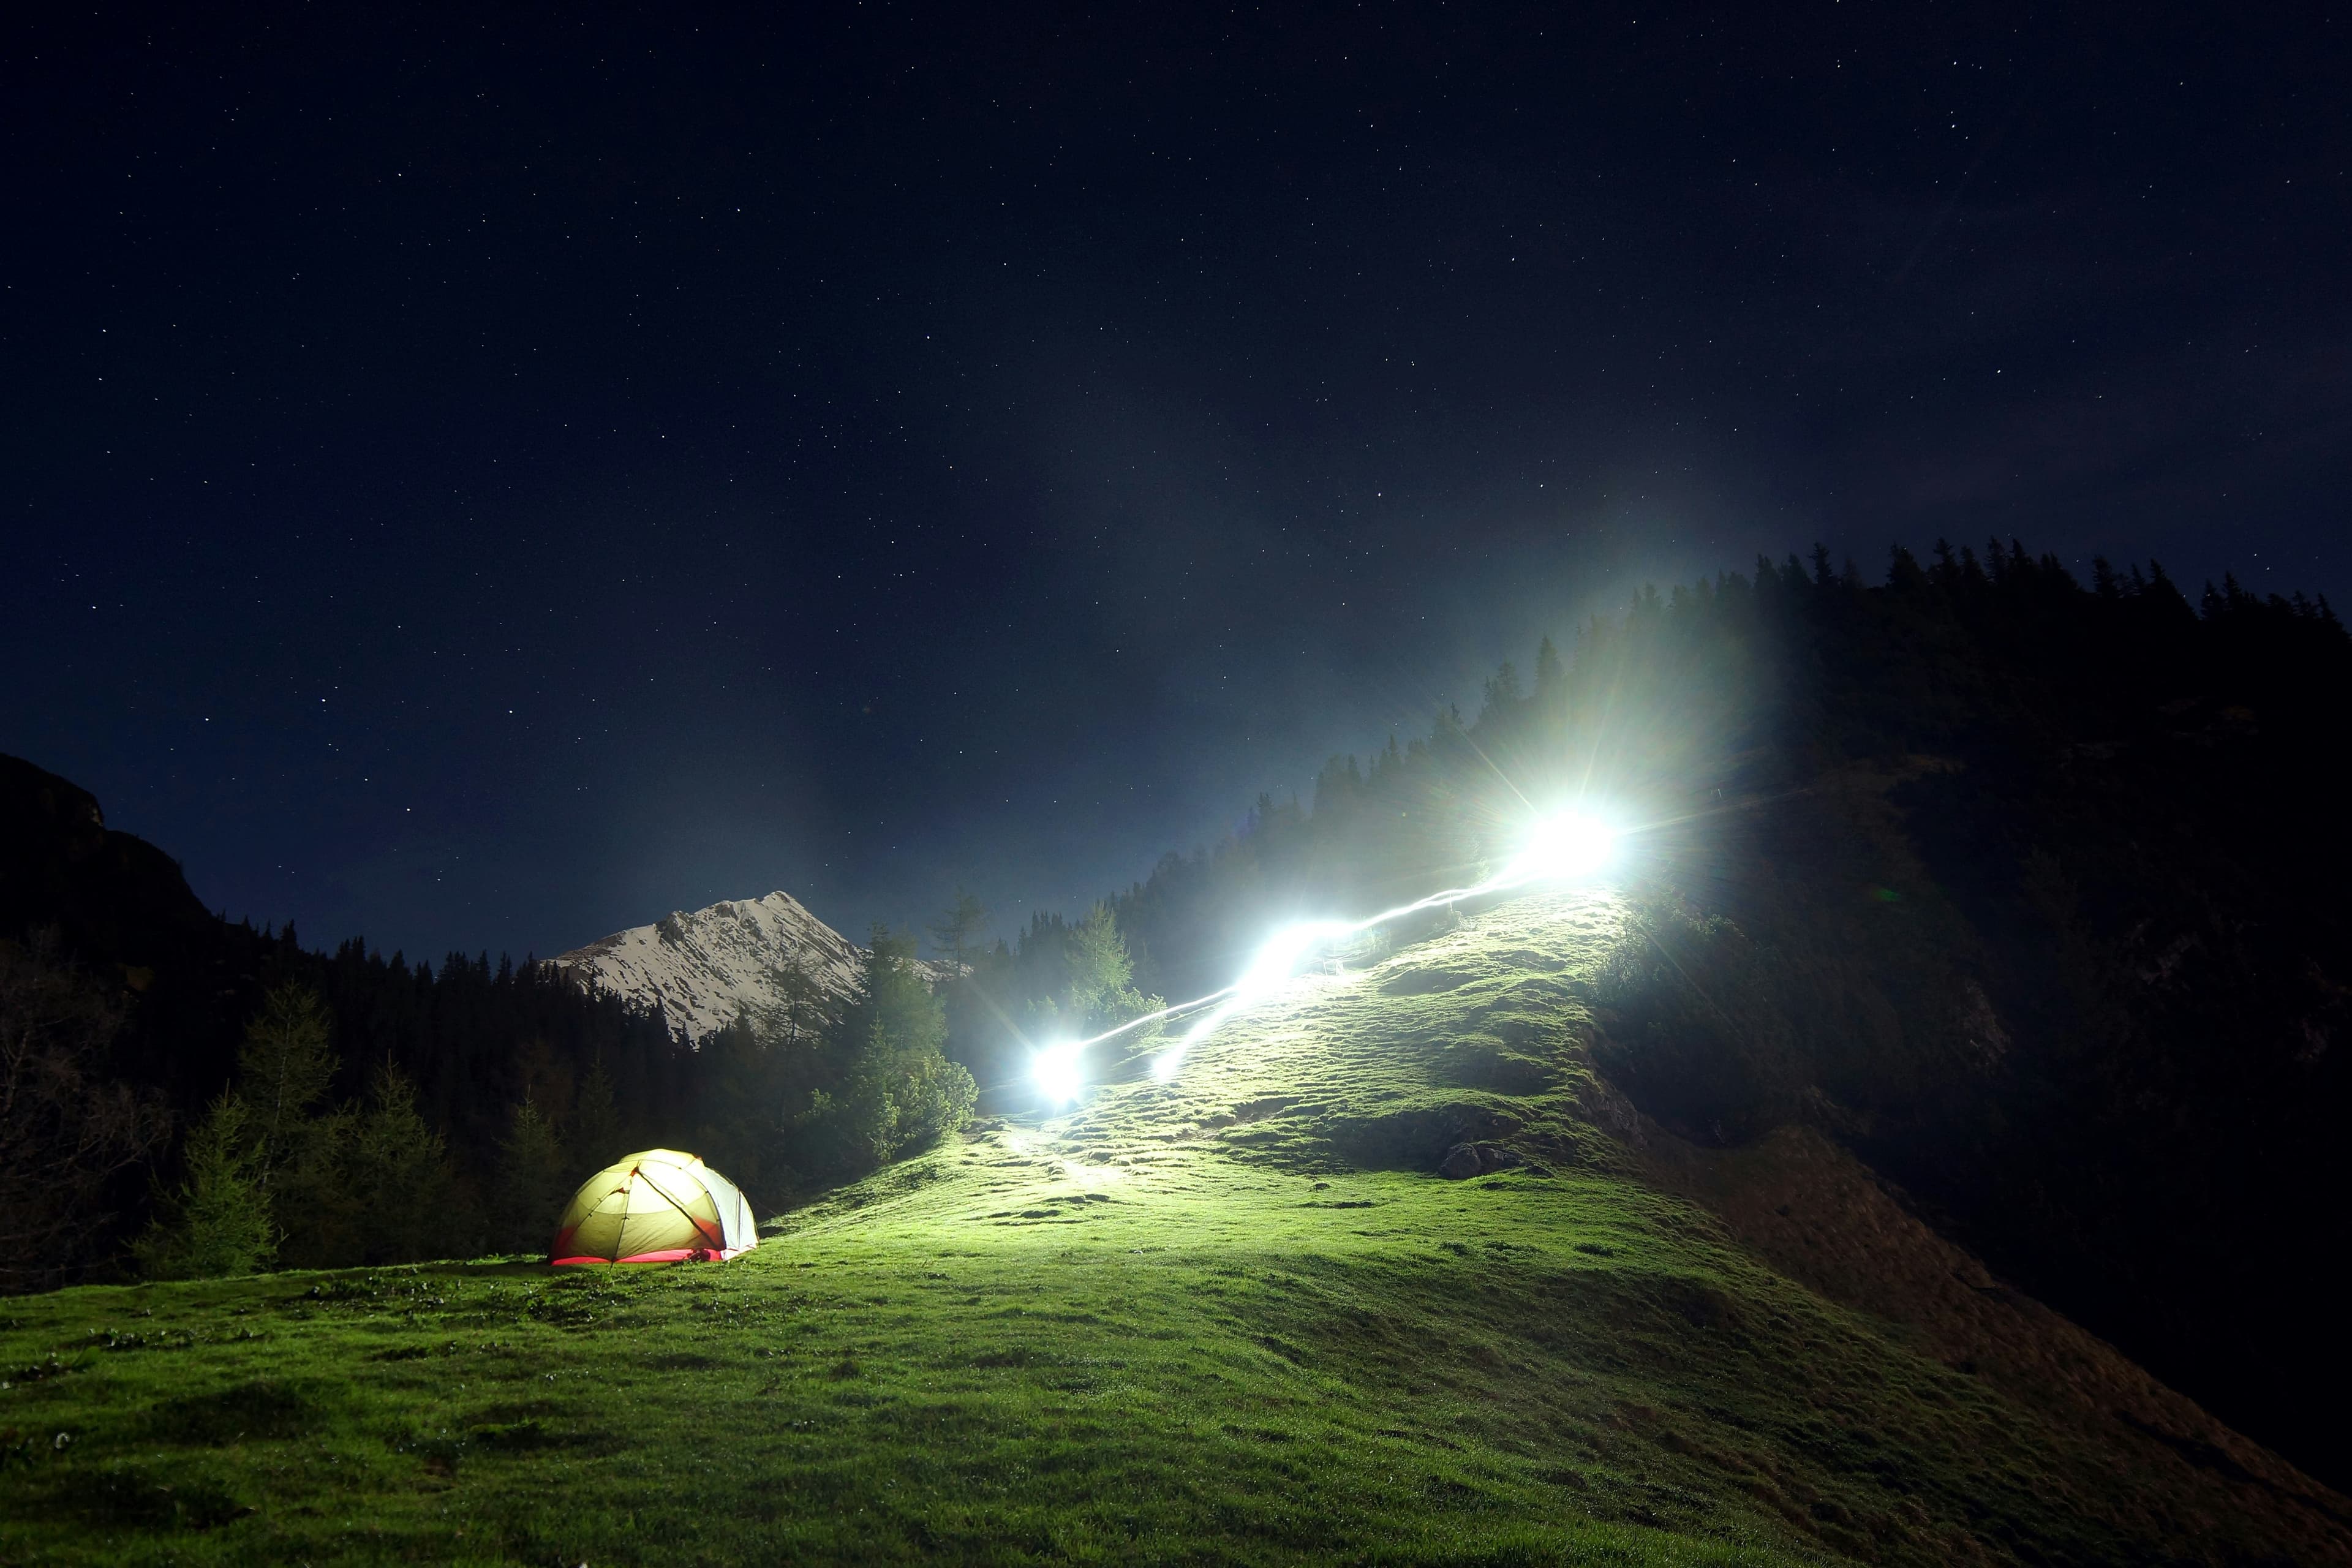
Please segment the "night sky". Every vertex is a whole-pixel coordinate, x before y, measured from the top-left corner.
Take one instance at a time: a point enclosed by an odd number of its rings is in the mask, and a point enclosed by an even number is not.
[[[1073,910],[1308,779],[1324,756],[1424,732],[1433,709],[1639,585],[1826,543],[1877,576],[1890,543],[2016,534],[2072,562],[2157,555],[2191,589],[2220,572],[2352,605],[2351,11],[2242,5],[2169,23],[2152,10],[1838,3],[1561,14],[1457,7],[1025,13],[866,3],[735,26],[566,8],[486,23],[344,5],[239,17],[18,10],[5,23],[0,744],[96,791],[114,825],[167,847],[214,908],[392,949],[552,952],[672,910],[785,888],[845,932],[925,918],[967,884],[1009,930],[1034,907]]]

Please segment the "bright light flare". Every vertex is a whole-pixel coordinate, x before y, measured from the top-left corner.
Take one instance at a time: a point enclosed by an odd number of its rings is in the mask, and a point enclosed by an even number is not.
[[[1239,998],[1253,998],[1265,994],[1292,976],[1302,961],[1318,949],[1363,928],[1343,922],[1327,921],[1301,922],[1280,930],[1261,947],[1233,990]]]
[[[1528,836],[1507,874],[1512,881],[1576,880],[1606,869],[1617,854],[1618,835],[1607,823],[1581,813],[1565,812],[1544,820]]]
[[[1031,1079],[1048,1101],[1056,1106],[1068,1105],[1078,1099],[1086,1087],[1081,1058],[1086,1047],[1084,1042],[1056,1042],[1033,1052],[1030,1068]]]
[[[1310,956],[1358,934],[1428,910],[1448,908],[1465,900],[1544,882],[1571,882],[1593,877],[1613,865],[1620,852],[1620,831],[1608,821],[1582,812],[1568,811],[1539,820],[1502,870],[1472,886],[1447,889],[1359,921],[1309,921],[1285,927],[1265,940],[1238,980],[1219,991],[1132,1019],[1091,1038],[1048,1047],[1032,1056],[1032,1078],[1055,1105],[1077,1100],[1085,1086],[1077,1057],[1089,1046],[1192,1014],[1181,1037],[1151,1058],[1149,1069],[1156,1082],[1172,1080],[1190,1051],[1243,1007],[1268,996],[1296,974]]]

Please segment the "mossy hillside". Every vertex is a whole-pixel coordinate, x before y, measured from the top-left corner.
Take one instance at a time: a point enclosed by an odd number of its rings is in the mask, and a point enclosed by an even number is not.
[[[1316,1551],[1412,1563],[1506,1553],[1635,1562],[1786,1561],[1766,1545],[1801,1540],[1670,1447],[1655,1387],[1637,1364],[1716,1304],[1643,1282],[1645,1220],[1601,1205],[1552,1218],[1543,1242],[1491,1237],[1426,1180],[1386,1175],[1324,1185],[1181,1152],[1150,1199],[1094,1166],[1055,1167],[1017,1134],[911,1171],[854,1214],[826,1215],[737,1267],[545,1279],[486,1267],[77,1294],[80,1313],[44,1313],[63,1371],[20,1390],[9,1419],[33,1449],[8,1478],[11,1541],[60,1560],[419,1559],[755,1560],[792,1552],[857,1560],[943,1551],[980,1560],[1279,1560]],[[1528,1389],[1568,1342],[1544,1328],[1561,1289],[1580,1290],[1630,1373]],[[1490,1224],[1552,1195],[1478,1193]],[[1221,1214],[1204,1227],[1191,1214],[1204,1189]]]
[[[1170,1153],[1156,1179],[1061,1162],[1020,1135],[977,1144],[853,1213],[824,1216],[730,1269],[541,1279],[498,1268],[293,1278],[235,1287],[77,1293],[115,1327],[75,1341],[68,1320],[43,1335],[69,1370],[26,1388],[9,1420],[35,1449],[9,1479],[11,1538],[68,1561],[277,1557],[756,1558],[767,1553],[1279,1560],[1303,1552],[1449,1562],[1524,1546],[1537,1558],[1774,1562],[1854,1522],[1933,1533],[1933,1515],[1839,1473],[1902,1443],[1904,1391],[1885,1388],[1838,1322],[1783,1289],[1792,1317],[1738,1299],[1740,1280],[1660,1267],[1690,1257],[1685,1215],[1661,1198],[1632,1210],[1614,1182],[1546,1191],[1524,1177],[1471,1190],[1399,1174],[1316,1180],[1241,1168],[1205,1150]],[[1819,1363],[1803,1380],[1817,1398],[1894,1423],[1879,1438],[1798,1404],[1801,1453],[1702,1410],[1760,1375],[1756,1331]],[[1908,1369],[1928,1390],[1967,1381],[1925,1363]]]
[[[786,1218],[759,1252],[729,1265],[587,1272],[499,1263],[74,1291],[12,1303],[1,1342],[0,1556],[57,1562],[1234,1561],[1743,1563],[2323,1559],[2344,1546],[2302,1515],[2266,1514],[2160,1443],[2130,1451],[2000,1384],[1948,1366],[1919,1331],[1828,1301],[1743,1252],[1707,1210],[1640,1180],[1641,1156],[1592,1125],[1615,1112],[1583,1058],[1579,976],[1612,928],[1606,900],[1518,900],[1353,974],[1310,977],[1205,1042],[1173,1085],[1117,1085],[1063,1122],[994,1126]],[[1465,1131],[1539,1163],[1455,1184],[1426,1171]]]
[[[1079,1148],[1171,1146],[1205,1139],[1237,1158],[1304,1172],[1386,1168],[1432,1173],[1451,1148],[1467,1142],[1543,1169],[1638,1170],[1625,1145],[1642,1142],[1638,1116],[1591,1067],[1591,977],[1619,934],[1622,912],[1612,896],[1584,893],[1517,897],[1470,918],[1441,914],[1410,943],[1383,942],[1293,981],[1280,995],[1249,1008],[1191,1053],[1171,1083],[1134,1082],[1097,1097],[1055,1129]],[[1137,1058],[1165,1047],[1141,1046]]]

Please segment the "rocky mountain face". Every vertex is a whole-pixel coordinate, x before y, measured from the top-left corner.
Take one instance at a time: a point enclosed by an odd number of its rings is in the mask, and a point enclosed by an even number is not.
[[[866,951],[834,931],[788,894],[779,890],[758,899],[723,901],[695,912],[674,912],[653,924],[625,930],[551,960],[594,988],[663,1009],[672,1029],[686,1039],[698,1039],[731,1023],[747,1009],[756,1017],[773,1014],[812,993],[828,1003],[846,1000],[858,991]]]
[[[200,1107],[226,1080],[246,1018],[258,1000],[259,951],[251,927],[236,927],[207,910],[171,856],[140,837],[110,828],[93,794],[23,759],[0,753],[0,942],[54,944],[54,952],[122,1012],[122,1028],[112,1047],[113,1064],[131,1081],[166,1090],[178,1103]]]
[[[0,754],[0,939],[15,940],[35,926],[55,926],[72,952],[93,964],[125,970],[155,963],[157,950],[181,944],[213,921],[171,858],[139,837],[108,829],[99,802],[89,792],[23,759]]]

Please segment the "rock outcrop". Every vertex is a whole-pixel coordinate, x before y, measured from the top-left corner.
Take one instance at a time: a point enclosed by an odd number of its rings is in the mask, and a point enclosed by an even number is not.
[[[698,1040],[748,1013],[758,1020],[811,1000],[835,1005],[856,995],[866,953],[783,891],[756,899],[723,901],[700,910],[674,912],[652,924],[624,930],[550,961],[597,988],[662,1009],[673,1029],[684,1039]]]

